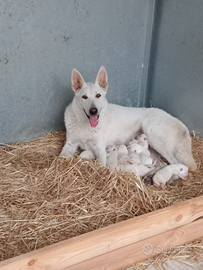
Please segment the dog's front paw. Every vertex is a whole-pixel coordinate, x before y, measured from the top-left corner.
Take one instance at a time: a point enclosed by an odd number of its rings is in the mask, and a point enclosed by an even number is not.
[[[61,157],[72,157],[74,155],[75,151],[74,147],[70,144],[65,144],[60,154],[58,155]]]
[[[106,166],[106,160],[104,160],[98,159],[98,162],[99,166]]]
[[[59,154],[59,157],[72,157],[73,155],[69,152],[65,151],[61,150],[63,151]]]

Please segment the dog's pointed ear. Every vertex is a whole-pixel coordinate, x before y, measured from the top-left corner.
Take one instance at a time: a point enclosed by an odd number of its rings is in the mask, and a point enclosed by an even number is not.
[[[79,91],[81,89],[85,82],[81,74],[74,68],[75,69],[72,69],[71,81],[72,83],[72,90],[75,92]]]
[[[95,82],[102,88],[106,91],[107,91],[108,87],[108,78],[106,70],[104,66],[102,66],[99,71],[97,75],[97,77]]]

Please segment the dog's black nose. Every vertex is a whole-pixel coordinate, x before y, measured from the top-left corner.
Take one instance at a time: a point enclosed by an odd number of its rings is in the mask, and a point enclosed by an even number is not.
[[[92,109],[91,107],[89,111],[91,115],[96,115],[98,111],[96,107],[93,107]]]

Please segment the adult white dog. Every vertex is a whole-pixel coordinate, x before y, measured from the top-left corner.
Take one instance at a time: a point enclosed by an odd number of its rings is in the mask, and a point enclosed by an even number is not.
[[[98,73],[95,83],[86,83],[80,73],[75,69],[72,70],[72,88],[75,93],[73,100],[68,106],[65,111],[66,141],[60,156],[72,157],[79,147],[84,150],[92,150],[103,166],[106,166],[106,147],[112,144],[119,145],[124,144],[141,133],[146,134],[149,145],[153,148],[172,164],[182,163],[192,170],[196,170],[196,164],[191,151],[191,139],[187,127],[180,121],[162,110],[155,108],[132,108],[120,106],[113,104],[109,104],[105,96],[108,88],[108,79],[106,69],[102,66]]]

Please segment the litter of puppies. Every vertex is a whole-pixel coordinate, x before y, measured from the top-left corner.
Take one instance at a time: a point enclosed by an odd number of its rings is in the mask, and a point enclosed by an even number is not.
[[[126,172],[133,172],[137,176],[143,177],[151,175],[154,185],[161,189],[165,189],[167,183],[172,177],[177,176],[186,181],[188,174],[188,169],[185,165],[181,164],[174,164],[168,165],[161,159],[161,155],[154,150],[150,148],[145,134],[139,134],[135,139],[131,139],[126,145],[111,145],[107,146],[106,150],[107,160],[107,167],[114,168]],[[95,155],[92,150],[87,150],[82,152],[79,156],[81,158],[85,158],[90,160],[95,159]]]

